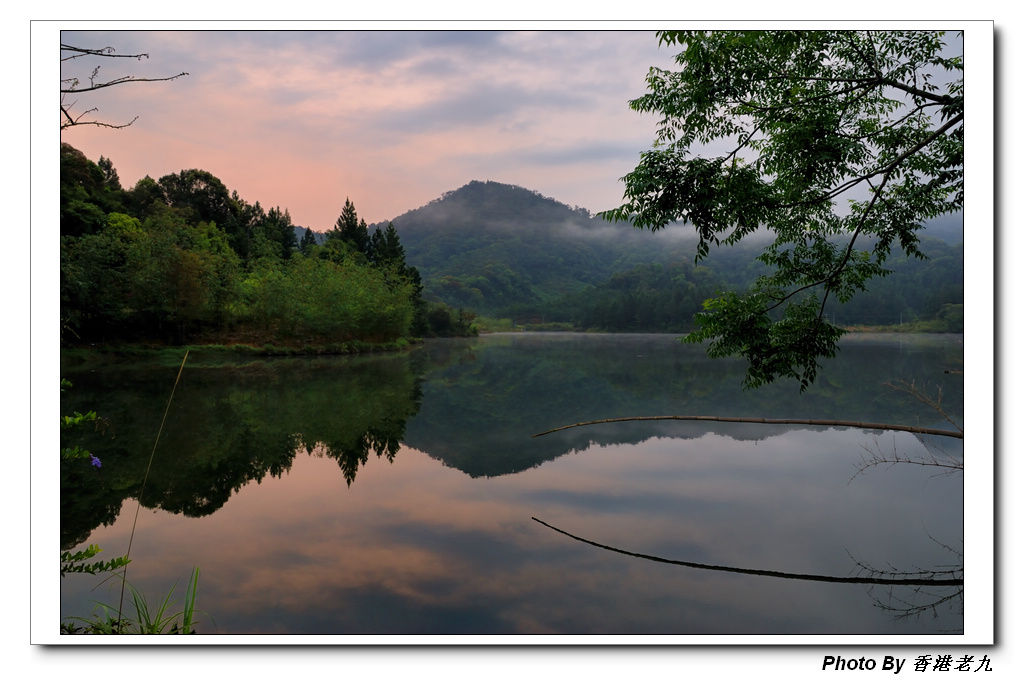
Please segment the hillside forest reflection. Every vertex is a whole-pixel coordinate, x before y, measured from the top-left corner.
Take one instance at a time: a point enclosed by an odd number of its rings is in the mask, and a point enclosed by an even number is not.
[[[821,427],[680,422],[606,423],[530,438],[542,430],[603,417],[682,414],[847,420],[950,428],[949,423],[911,395],[886,385],[904,379],[942,391],[944,411],[962,423],[963,401],[962,369],[962,338],[954,336],[852,336],[807,393],[785,384],[741,392],[742,366],[732,360],[712,360],[671,336],[513,334],[428,342],[410,353],[227,363],[192,352],[174,398],[140,502],[144,508],[133,549],[132,579],[141,589],[167,587],[194,565],[203,568],[203,608],[216,622],[200,632],[304,634],[870,634],[963,632],[962,588],[837,585],[676,567],[614,553],[558,535],[533,519],[619,549],[702,564],[843,576],[963,567],[963,481],[959,473],[907,467],[864,468],[871,454],[962,460],[963,441],[893,432]],[[78,363],[68,359],[61,373],[73,383],[64,410],[88,406],[104,417],[104,432],[82,436],[104,461],[101,469],[74,462],[61,473],[61,549],[95,543],[113,552],[124,547],[152,446],[178,368],[142,360]],[[107,601],[92,579],[62,581],[62,615],[85,615],[94,601]]]

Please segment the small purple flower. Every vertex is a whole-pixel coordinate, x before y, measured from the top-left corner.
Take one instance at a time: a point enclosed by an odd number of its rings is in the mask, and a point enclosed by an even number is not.
[[[96,467],[96,468],[100,468],[102,466],[101,462],[99,458],[90,453],[90,458],[92,465]]]

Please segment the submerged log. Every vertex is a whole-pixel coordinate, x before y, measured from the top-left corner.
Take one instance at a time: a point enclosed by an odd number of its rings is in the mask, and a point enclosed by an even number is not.
[[[804,419],[776,419],[752,417],[731,417],[688,415],[678,415],[676,416],[644,416],[603,419],[576,423],[544,431],[530,436],[537,437],[572,428],[596,424],[631,421],[663,421],[667,420],[684,421],[705,421],[751,423],[811,425],[849,427],[871,430],[896,431],[933,435],[963,439],[963,431],[879,423],[832,420]]]
[[[964,584],[962,568],[949,571],[923,571],[919,573],[898,573],[872,577],[844,576],[833,576],[786,572],[763,569],[754,569],[716,565],[670,559],[628,551],[589,540],[560,529],[535,517],[530,517],[536,522],[556,532],[583,543],[616,553],[656,562],[698,569],[799,580],[822,582],[852,584],[926,586],[960,586]]]

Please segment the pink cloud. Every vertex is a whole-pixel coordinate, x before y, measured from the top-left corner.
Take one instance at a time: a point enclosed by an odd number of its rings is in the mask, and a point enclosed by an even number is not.
[[[101,70],[109,77],[130,73],[152,76],[188,71],[190,76],[168,83],[126,85],[82,98],[83,105],[100,105],[100,115],[119,123],[140,116],[129,129],[115,130],[79,127],[61,136],[95,160],[101,155],[113,160],[124,184],[189,168],[207,169],[248,201],[289,209],[294,222],[322,231],[331,228],[347,196],[369,223],[390,219],[475,179],[514,183],[595,211],[615,205],[622,195],[619,181],[653,137],[653,123],[627,109],[626,101],[643,93],[646,70],[653,63],[668,64],[672,53],[659,49],[652,33],[535,33],[514,34],[237,32],[68,34],[67,41],[88,46],[111,44],[120,51],[148,51],[151,59],[140,63],[109,62]],[[620,151],[598,159],[577,153],[596,147]],[[549,151],[546,155],[523,155],[529,150]]]

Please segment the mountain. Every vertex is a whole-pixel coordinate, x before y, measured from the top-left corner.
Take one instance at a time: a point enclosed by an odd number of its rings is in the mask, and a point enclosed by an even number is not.
[[[419,269],[427,293],[451,305],[491,315],[522,316],[537,312],[545,303],[608,280],[612,275],[640,264],[668,260],[693,259],[695,241],[683,238],[681,229],[669,229],[652,235],[623,224],[612,224],[591,216],[586,208],[572,207],[516,185],[474,181],[423,206],[392,219],[405,249],[407,263]]]
[[[296,243],[300,244],[308,228],[301,226],[292,226],[296,239]],[[316,245],[323,245],[326,240],[326,234],[316,231],[311,231],[313,235]]]
[[[923,236],[934,238],[941,240],[952,245],[964,242],[964,215],[962,211],[955,213],[940,216],[928,221],[925,225],[925,229],[922,233]]]
[[[720,289],[744,289],[768,268],[757,259],[773,235],[764,230],[746,237],[739,245],[714,249],[709,257],[695,265],[696,241],[692,228],[679,224],[654,233],[597,219],[586,208],[572,207],[522,187],[490,181],[473,181],[393,220],[404,248],[407,263],[419,269],[427,298],[489,316],[508,317],[521,321],[567,321],[587,329],[623,331],[684,331],[690,328],[693,314]],[[935,318],[946,305],[963,305],[963,214],[934,219],[921,234],[921,246],[930,260],[909,259],[896,249],[887,265],[894,272],[889,278],[873,278],[866,293],[841,306],[831,298],[825,314],[841,325],[874,325]]]

